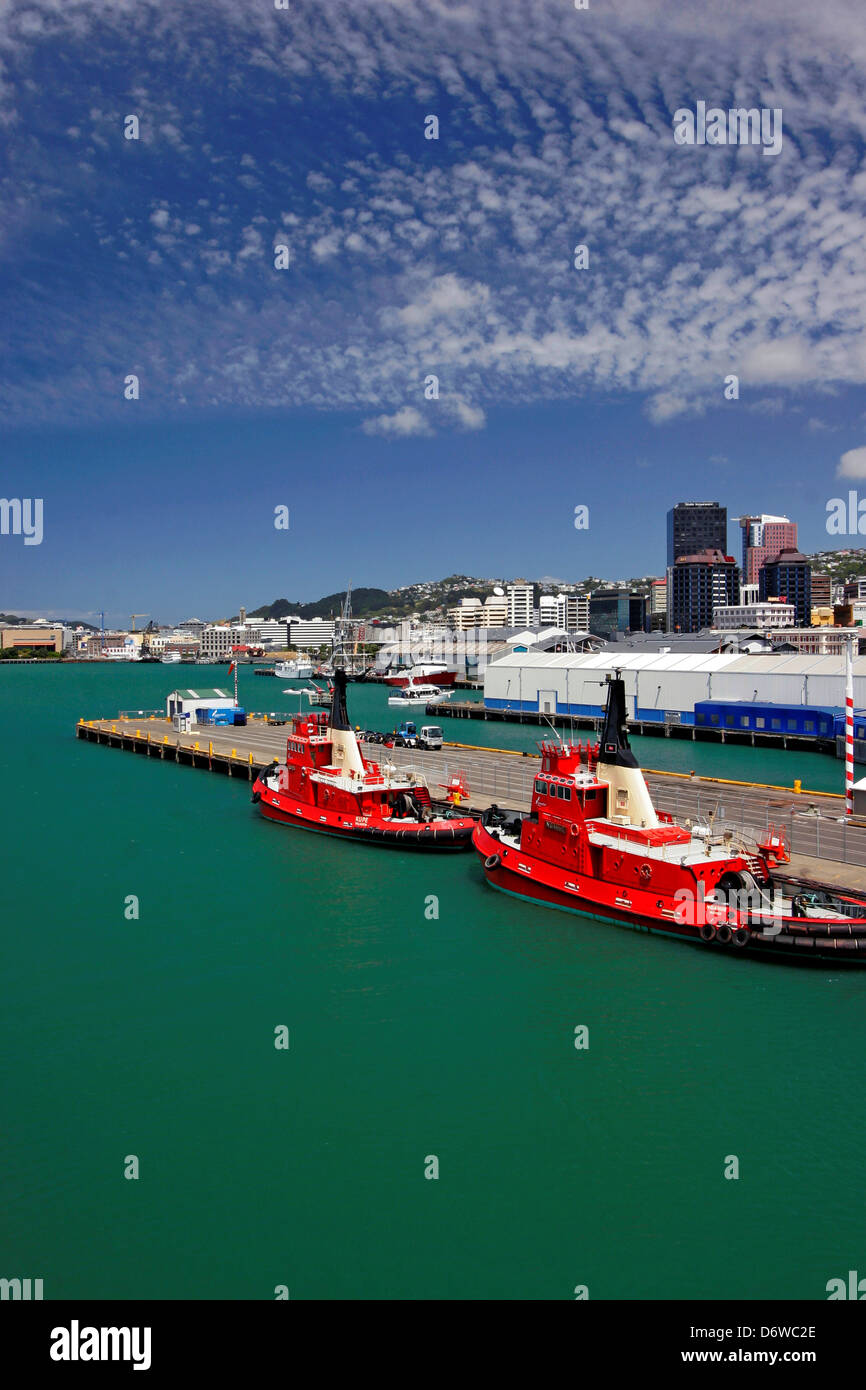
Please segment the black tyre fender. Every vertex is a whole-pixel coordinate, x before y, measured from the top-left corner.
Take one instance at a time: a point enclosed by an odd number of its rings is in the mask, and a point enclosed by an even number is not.
[[[700,926],[699,933],[702,940],[706,942],[712,941],[716,936],[716,928],[712,923],[706,922]]]
[[[740,926],[734,931],[732,940],[735,946],[741,948],[747,945],[751,937],[750,931],[745,926]]]
[[[723,922],[719,926],[716,933],[716,937],[721,943],[726,945],[730,943],[732,938],[732,931],[728,924]]]
[[[501,857],[497,854],[491,854],[484,859],[484,870],[493,871],[499,867],[501,863]]]
[[[257,791],[253,791],[251,798],[252,804],[258,804],[261,799],[261,792]]]

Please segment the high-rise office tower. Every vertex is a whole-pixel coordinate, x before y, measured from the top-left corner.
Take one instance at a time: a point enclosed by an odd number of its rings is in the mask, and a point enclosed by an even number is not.
[[[797,550],[797,525],[784,516],[761,514],[736,518],[742,530],[742,565],[743,583],[750,584],[759,582],[759,574],[762,567],[776,559],[783,549]]]
[[[667,512],[667,565],[672,566],[681,556],[701,553],[707,550],[717,550],[727,554],[727,509],[716,502],[680,502]]]

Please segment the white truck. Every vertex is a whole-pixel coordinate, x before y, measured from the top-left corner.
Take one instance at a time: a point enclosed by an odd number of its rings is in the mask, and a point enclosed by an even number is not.
[[[443,745],[443,736],[441,727],[436,725],[422,726],[419,730],[413,721],[405,721],[395,733],[395,746],[404,746],[432,750],[440,750]]]
[[[442,748],[443,744],[443,736],[441,727],[436,725],[430,725],[428,726],[422,726],[417,737],[418,746],[425,749],[438,750]]]

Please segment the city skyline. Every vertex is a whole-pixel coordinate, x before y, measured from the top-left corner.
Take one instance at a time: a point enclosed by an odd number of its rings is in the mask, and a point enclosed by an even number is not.
[[[490,570],[485,574],[476,565],[426,578],[415,578],[390,586],[369,584],[366,574],[350,582],[353,588],[368,587],[382,588],[393,594],[425,585],[438,586],[456,574],[483,584],[526,582],[536,585],[537,595],[557,593],[559,587],[585,586],[592,580],[598,588],[625,586],[636,581],[647,583],[653,579],[665,579],[665,554],[662,548],[656,568],[603,574],[588,571],[582,574],[537,575],[527,571]],[[251,615],[259,609],[270,606],[281,597],[276,591],[261,595],[234,592],[227,604],[219,605],[206,595],[198,606],[180,601],[169,587],[166,611],[140,610],[142,617],[170,626],[191,617],[206,617],[208,621],[230,620],[243,607]],[[5,587],[0,592],[0,613],[13,614],[23,618],[60,618],[99,626],[102,609],[76,610],[72,604],[63,602],[36,608],[2,601]],[[727,507],[728,546],[725,553],[734,558],[741,573],[741,584],[746,582],[742,564],[742,539],[735,508]],[[318,603],[327,593],[344,594],[346,587],[315,589],[301,579],[298,583],[309,592],[284,592],[290,608],[295,601],[300,605]],[[866,546],[857,546],[853,536],[846,545],[832,547],[822,543],[826,538],[820,537],[816,549],[799,545],[800,550],[811,556],[866,552]],[[122,628],[133,610],[118,607],[104,610],[106,624]],[[667,529],[669,510],[662,514],[660,526],[663,536]],[[674,506],[694,499],[678,498]],[[790,517],[794,527],[798,526],[797,518]],[[331,574],[335,583],[341,576]]]

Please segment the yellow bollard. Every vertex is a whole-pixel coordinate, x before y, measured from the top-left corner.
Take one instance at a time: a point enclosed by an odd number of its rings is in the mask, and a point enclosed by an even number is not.
[[[166,744],[169,742],[167,734],[163,739],[163,743]]]
[[[802,789],[801,779],[795,779],[793,787],[794,794],[800,794]]]
[[[140,739],[141,735],[140,729],[136,729],[136,737]]]
[[[195,741],[193,746],[195,751],[196,750],[200,751],[199,745],[199,741]]]
[[[236,749],[232,748],[231,753],[231,757],[235,757],[236,755]]]
[[[252,766],[253,764],[253,754],[251,751],[249,754],[249,765]]]
[[[213,745],[212,740],[209,740],[208,749],[208,754],[211,758],[213,754]]]
[[[264,718],[264,722],[267,723],[268,721],[268,715],[266,714],[262,717]]]

